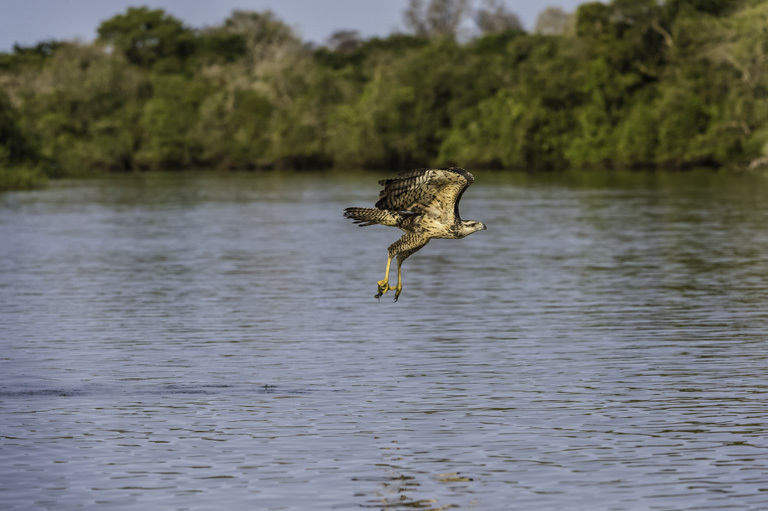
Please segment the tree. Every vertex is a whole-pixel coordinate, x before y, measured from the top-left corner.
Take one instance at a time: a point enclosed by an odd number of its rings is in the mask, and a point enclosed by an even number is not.
[[[153,84],[154,96],[145,103],[139,123],[145,138],[136,156],[140,167],[163,169],[185,168],[199,164],[202,148],[190,133],[193,129],[198,118],[200,105],[211,92],[208,84],[199,80],[190,80],[178,74],[168,75],[154,75]]]
[[[363,44],[363,40],[361,37],[359,32],[355,30],[337,30],[326,40],[326,46],[332,51],[344,54],[349,54],[361,47]]]
[[[409,5],[404,14],[404,22],[407,28],[417,36],[426,37],[446,37],[455,39],[458,34],[459,28],[469,12],[469,0],[430,0],[426,6],[424,0],[410,0]]]
[[[0,91],[0,168],[15,166],[35,161],[39,159],[39,155],[36,149],[23,133],[19,125],[18,114],[12,106],[5,94]]]
[[[128,64],[124,56],[116,52],[108,53],[101,44],[82,45],[71,43],[59,48],[49,57],[41,70],[20,76],[16,101],[20,102],[19,115],[23,132],[36,134],[42,156],[60,163],[64,171],[80,172],[98,169],[120,169],[131,168],[131,160],[141,134],[135,126],[136,113],[149,92],[144,71]]]
[[[539,14],[533,31],[538,34],[554,36],[555,35],[563,35],[572,29],[574,15],[568,13],[559,7],[548,7]]]
[[[16,44],[13,45],[13,53],[0,53],[0,71],[7,70],[12,70],[17,71],[26,66],[36,66],[41,67],[46,60],[58,49],[67,44],[63,42],[51,39],[46,41],[40,42],[33,46],[23,46]]]
[[[269,10],[262,12],[235,10],[219,29],[222,33],[235,34],[243,38],[245,46],[244,64],[251,70],[255,69],[262,63],[270,61],[275,62],[287,56],[295,55],[303,50],[303,44],[291,27],[281,21]]]
[[[523,26],[518,16],[514,13],[508,10],[500,0],[484,0],[483,6],[476,11],[475,16],[475,23],[483,34],[498,33],[512,30],[523,31]]]
[[[720,16],[737,7],[743,2],[739,0],[667,0],[664,3],[664,7],[673,19],[679,15],[687,15],[686,11],[691,12],[700,12],[716,16]]]
[[[18,114],[12,107],[4,93],[0,89],[0,191],[16,189],[28,189],[43,186],[46,180],[40,169],[41,159],[36,147],[30,141],[21,130],[18,120]]]
[[[609,33],[612,25],[611,20],[611,10],[609,6],[600,2],[589,2],[580,5],[577,10],[575,25],[576,33],[581,39],[595,40],[599,40],[602,35]]]
[[[229,33],[219,27],[202,29],[199,34],[197,40],[197,44],[196,59],[198,66],[208,66],[219,63],[230,63],[242,60],[246,53],[246,43],[245,39],[241,34],[233,33]]]
[[[103,22],[98,29],[99,40],[111,45],[132,63],[144,67],[151,67],[159,62],[164,62],[169,69],[178,70],[181,63],[194,52],[194,34],[179,21],[161,9],[152,10],[147,7],[134,7],[121,14]]]

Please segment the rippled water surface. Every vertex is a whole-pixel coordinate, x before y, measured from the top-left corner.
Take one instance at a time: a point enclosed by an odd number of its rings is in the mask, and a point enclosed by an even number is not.
[[[435,240],[404,264],[404,290],[399,302],[373,298],[396,229],[378,227],[358,228],[340,215],[343,207],[375,203],[380,175],[147,175],[55,182],[46,191],[0,194],[0,501],[4,510],[97,508],[206,510],[407,509],[619,510],[766,509],[768,501],[768,178],[760,175],[687,174],[627,174],[501,175],[480,172],[462,202],[463,217],[485,221],[489,229],[459,241]]]

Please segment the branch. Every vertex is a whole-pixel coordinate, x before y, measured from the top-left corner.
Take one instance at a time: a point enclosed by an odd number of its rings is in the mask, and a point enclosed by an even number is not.
[[[658,20],[654,18],[651,23],[651,27],[659,34],[663,37],[667,46],[671,48],[675,46],[674,41],[670,33],[665,29],[661,26]]]

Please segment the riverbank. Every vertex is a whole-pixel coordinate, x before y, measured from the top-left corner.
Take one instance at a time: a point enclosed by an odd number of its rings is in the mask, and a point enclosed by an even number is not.
[[[49,180],[39,169],[26,167],[15,167],[11,168],[0,168],[0,191],[22,190],[26,190],[42,188],[47,185]]]

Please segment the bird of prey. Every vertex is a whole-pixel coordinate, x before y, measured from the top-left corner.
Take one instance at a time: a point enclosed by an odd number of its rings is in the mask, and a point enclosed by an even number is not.
[[[474,232],[487,229],[482,222],[461,220],[459,213],[459,202],[464,192],[474,181],[473,175],[460,167],[435,169],[419,169],[401,172],[400,177],[378,181],[384,187],[374,208],[351,207],[345,209],[344,216],[353,220],[362,227],[376,224],[397,227],[406,232],[400,239],[388,247],[388,256],[384,279],[378,282],[377,299],[389,291],[395,290],[395,301],[399,299],[402,289],[401,266],[408,257],[423,247],[433,238],[460,239]],[[396,256],[398,276],[397,286],[389,286],[389,275],[391,263]]]

